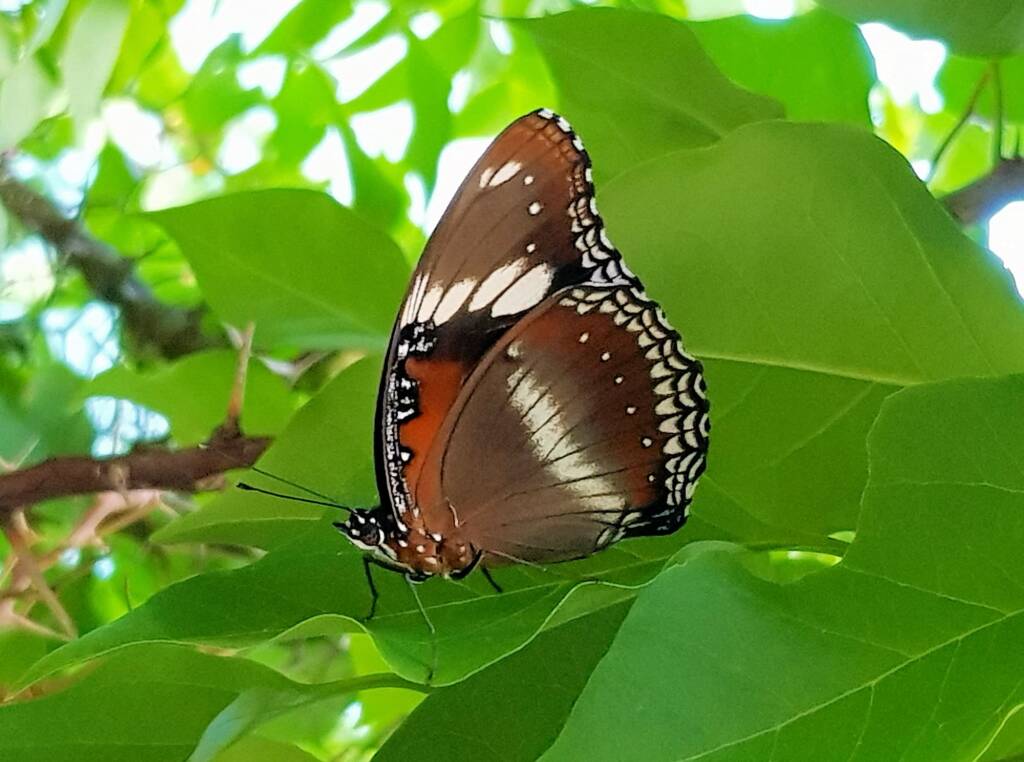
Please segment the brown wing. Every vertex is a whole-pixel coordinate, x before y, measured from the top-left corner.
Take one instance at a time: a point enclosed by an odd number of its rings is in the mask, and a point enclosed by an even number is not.
[[[378,438],[376,445],[378,484],[382,498],[388,496],[398,518],[411,508],[425,455],[468,376],[491,346],[514,324],[551,293],[576,282],[633,283],[632,278],[605,234],[596,208],[588,155],[566,121],[543,109],[518,119],[495,140],[470,172],[429,241],[413,276],[394,328],[382,378],[377,410]]]
[[[580,286],[554,295],[509,332],[489,353],[463,390],[425,467],[439,477],[425,480],[417,497],[431,526],[442,525],[448,511],[464,537],[494,560],[557,561],[586,556],[625,536],[673,532],[683,524],[696,482],[704,467],[709,422],[700,363],[684,352],[677,334],[665,321],[659,309],[636,288]]]

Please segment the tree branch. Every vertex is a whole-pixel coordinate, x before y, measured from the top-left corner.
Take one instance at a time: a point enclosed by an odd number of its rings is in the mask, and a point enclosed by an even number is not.
[[[971,224],[986,220],[1011,201],[1024,199],[1024,158],[1018,156],[1001,160],[990,173],[960,189],[943,197],[942,202],[950,213],[963,224]]]
[[[225,335],[205,335],[201,329],[202,309],[187,309],[160,302],[146,283],[135,275],[133,260],[120,254],[109,245],[93,237],[76,221],[65,217],[58,208],[43,196],[10,174],[4,162],[0,161],[0,200],[10,213],[26,227],[37,232],[80,272],[91,290],[101,299],[119,308],[127,331],[141,346],[155,348],[161,356],[170,359],[203,349],[228,345]]]
[[[218,486],[209,479],[227,471],[251,466],[270,444],[270,437],[223,436],[220,428],[206,444],[180,450],[145,448],[116,458],[100,459],[83,456],[56,457],[29,468],[0,475],[0,518],[10,515],[17,507],[63,496],[111,491],[122,492],[141,489],[165,489],[191,493],[209,490]]]

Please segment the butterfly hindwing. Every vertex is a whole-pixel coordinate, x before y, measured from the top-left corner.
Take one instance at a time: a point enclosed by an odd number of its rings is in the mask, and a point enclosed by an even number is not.
[[[416,502],[451,511],[463,535],[492,563],[499,560],[559,561],[588,555],[627,535],[671,533],[682,524],[699,475],[703,472],[708,430],[707,404],[700,363],[684,352],[677,334],[637,286],[583,286],[565,289],[547,300],[512,329],[489,351],[463,389],[424,467],[438,476],[425,480]]]

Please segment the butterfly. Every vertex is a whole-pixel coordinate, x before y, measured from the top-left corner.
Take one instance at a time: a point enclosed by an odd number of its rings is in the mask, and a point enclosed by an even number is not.
[[[381,506],[353,512],[335,526],[374,561],[418,581],[437,575],[460,579],[474,569],[509,563],[543,564],[586,557],[624,538],[672,533],[683,525],[699,477],[705,469],[710,412],[701,363],[686,352],[678,335],[609,240],[597,208],[589,156],[567,120],[543,108],[517,119],[496,138],[466,177],[429,240],[411,280],[394,325],[380,383],[376,413],[375,463]]]

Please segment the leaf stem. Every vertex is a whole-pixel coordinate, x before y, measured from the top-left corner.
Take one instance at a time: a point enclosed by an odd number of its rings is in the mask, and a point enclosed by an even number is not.
[[[966,104],[963,112],[958,120],[949,133],[940,145],[933,157],[930,170],[926,182],[932,182],[941,160],[955,138],[967,122],[973,113],[978,100],[992,74],[992,67],[986,69],[976,84]]]

